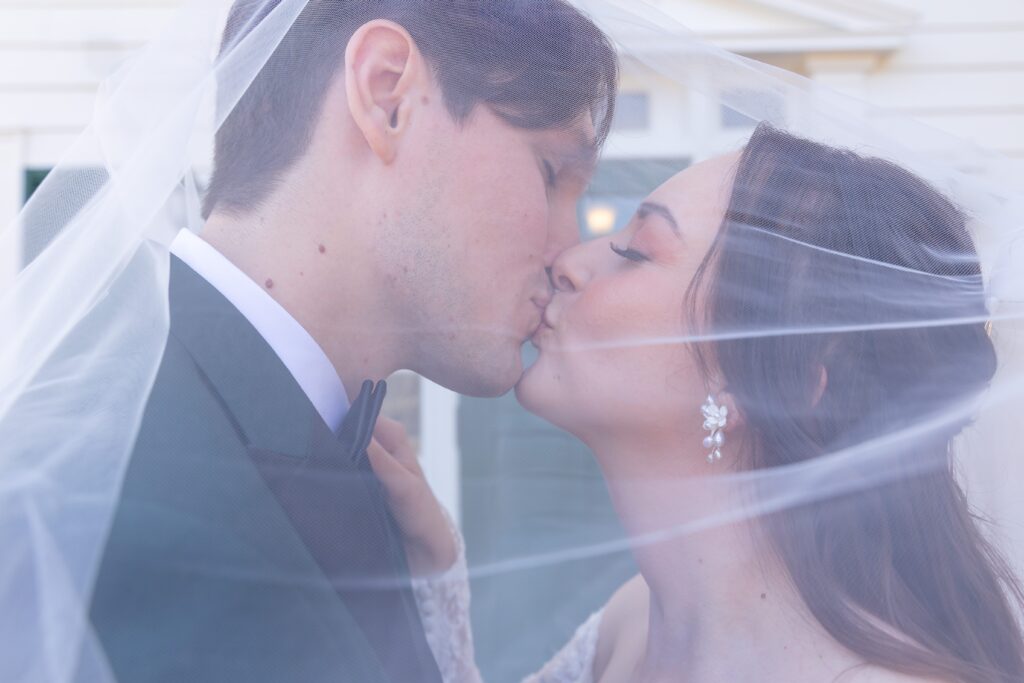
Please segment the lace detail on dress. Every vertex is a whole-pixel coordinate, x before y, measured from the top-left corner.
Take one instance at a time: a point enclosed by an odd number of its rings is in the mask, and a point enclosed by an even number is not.
[[[523,683],[594,683],[593,668],[602,610],[593,614],[577,629],[572,638],[540,671],[524,679]]]
[[[464,543],[461,534],[449,517],[449,525],[456,540],[458,558],[452,568],[440,575],[412,579],[412,586],[428,643],[435,657],[444,683],[483,683],[475,661],[470,615],[470,590]],[[602,612],[596,612],[578,628],[570,642],[538,672],[524,679],[523,683],[593,683],[593,664]]]
[[[470,619],[470,591],[464,541],[460,533],[449,516],[444,512],[456,542],[458,556],[454,566],[442,574],[423,578],[413,578],[412,586],[428,644],[435,658],[444,683],[481,683],[482,679],[476,666]]]

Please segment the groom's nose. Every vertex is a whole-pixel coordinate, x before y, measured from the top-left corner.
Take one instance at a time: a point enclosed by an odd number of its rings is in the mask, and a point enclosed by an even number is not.
[[[574,292],[582,286],[582,281],[585,277],[583,272],[584,268],[577,254],[580,249],[569,249],[562,252],[556,260],[552,267],[548,269],[550,282],[555,291],[562,292]]]

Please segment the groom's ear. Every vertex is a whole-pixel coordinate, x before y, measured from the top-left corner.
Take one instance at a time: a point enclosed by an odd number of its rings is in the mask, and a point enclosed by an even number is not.
[[[430,86],[430,73],[413,39],[402,26],[388,20],[375,20],[363,25],[354,33],[347,46],[345,58],[345,84],[347,101],[351,115],[373,153],[385,163],[391,163],[395,157],[402,133],[407,130],[416,99],[412,96]]]

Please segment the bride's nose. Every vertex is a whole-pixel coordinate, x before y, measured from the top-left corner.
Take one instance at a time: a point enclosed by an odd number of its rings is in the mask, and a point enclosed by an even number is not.
[[[550,275],[552,284],[556,291],[563,292],[575,292],[583,288],[590,276],[589,268],[586,255],[588,244],[584,243],[570,248],[562,252],[556,259],[551,268]]]

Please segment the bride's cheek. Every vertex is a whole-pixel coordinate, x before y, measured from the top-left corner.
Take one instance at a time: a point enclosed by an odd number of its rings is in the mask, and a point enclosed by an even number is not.
[[[635,332],[639,316],[636,297],[630,293],[633,288],[627,286],[619,280],[611,280],[597,285],[593,285],[583,309],[586,318],[585,327],[594,340],[602,342],[617,341]]]

